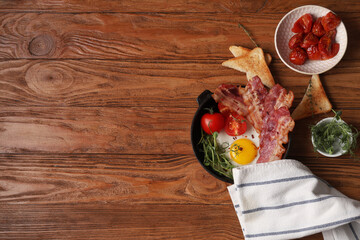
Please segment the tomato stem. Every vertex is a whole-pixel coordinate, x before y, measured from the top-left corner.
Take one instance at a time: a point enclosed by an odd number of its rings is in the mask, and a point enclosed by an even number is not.
[[[213,108],[203,108],[206,110],[211,114],[214,114],[214,112]]]

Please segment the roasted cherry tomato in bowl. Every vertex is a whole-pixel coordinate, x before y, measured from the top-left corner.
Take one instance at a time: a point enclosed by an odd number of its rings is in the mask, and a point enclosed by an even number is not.
[[[331,12],[329,12],[322,18],[321,22],[323,27],[326,32],[336,29],[337,26],[341,23],[341,19],[338,16]]]
[[[322,37],[326,32],[323,27],[322,22],[321,24],[322,17],[318,18],[314,23],[312,28],[312,32],[314,35],[318,37]]]
[[[292,32],[297,33],[308,33],[311,31],[313,22],[313,19],[311,15],[307,13],[308,14],[305,14],[298,19],[293,26],[292,31]]]
[[[347,31],[343,22],[336,23],[337,15],[329,9],[320,6],[312,5],[306,5],[294,9],[286,14],[281,20],[277,26],[275,33],[274,39],[276,51],[284,64],[291,69],[297,72],[310,75],[323,73],[334,67],[343,57],[347,47],[348,41]],[[328,44],[330,38],[326,38],[321,41],[319,40],[326,35],[326,30],[323,26],[323,23],[329,25],[327,29],[331,29],[331,19],[333,19],[335,23],[335,30],[337,31],[335,40]],[[310,33],[304,33],[307,31],[304,23],[309,23],[312,16],[312,25]],[[304,37],[303,41],[299,44],[299,33],[303,33]],[[303,49],[304,51],[297,49],[298,47]],[[324,62],[320,60],[330,59]],[[302,64],[304,59],[308,59]],[[290,52],[291,54],[291,61],[290,58]]]
[[[247,128],[246,122],[244,117],[234,112],[230,112],[225,121],[225,132],[230,136],[237,136],[241,135],[245,133]]]
[[[294,49],[295,47],[299,47],[302,42],[303,42],[304,38],[304,33],[298,33],[291,37],[288,44],[290,49]]]
[[[294,48],[290,54],[290,60],[293,64],[297,65],[301,65],[304,64],[307,59],[307,53],[302,48],[298,47],[296,48]]]
[[[204,131],[208,134],[212,134],[215,132],[219,132],[224,128],[225,124],[225,120],[224,116],[220,113],[215,113],[211,111],[209,112],[211,113],[206,113],[202,116],[201,121],[201,126]]]
[[[331,49],[329,53],[325,54],[321,54],[321,59],[324,60],[330,59],[336,56],[339,51],[340,47],[340,46],[338,43],[334,43],[331,47]]]
[[[338,54],[339,48],[339,44],[335,43],[336,30],[332,30],[328,32],[319,40],[318,47],[321,54],[321,58],[324,60],[329,59],[333,57]]]
[[[306,49],[311,46],[317,44],[319,40],[314,34],[310,32],[311,33],[308,33],[305,37],[303,41],[300,45],[300,47]]]
[[[309,59],[312,60],[320,60],[322,59],[321,54],[318,48],[318,45],[313,45],[309,47],[308,47],[306,51]]]

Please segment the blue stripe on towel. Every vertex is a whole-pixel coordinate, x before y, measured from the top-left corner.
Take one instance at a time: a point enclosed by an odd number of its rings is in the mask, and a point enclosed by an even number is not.
[[[314,175],[306,175],[302,176],[286,178],[272,180],[260,182],[255,182],[239,184],[236,185],[237,188],[241,188],[251,186],[255,186],[271,184],[284,182],[288,182],[300,180],[306,179],[315,178],[323,182],[328,186],[331,187],[331,185],[330,184]]]
[[[318,202],[331,198],[336,197],[338,196],[334,196],[330,195],[332,196],[321,197],[316,199],[302,201],[294,202],[286,204],[276,206],[266,207],[261,207],[253,209],[242,211],[242,214],[246,214],[253,213],[258,211],[271,210],[284,208],[293,206],[306,204],[311,203]]]
[[[257,182],[247,183],[239,184],[235,187],[239,188],[251,186],[265,185],[270,184],[283,182],[287,182],[299,180],[313,178],[318,178],[314,175],[306,175],[304,176],[294,177],[278,179],[266,181],[261,182]]]
[[[356,233],[351,223],[349,225],[352,232],[353,233],[356,240],[359,240],[359,238]]]
[[[332,222],[324,224],[312,226],[310,227],[298,229],[283,231],[273,232],[254,234],[248,234],[244,236],[247,238],[252,238],[268,236],[281,235],[295,233],[307,231],[324,228],[330,227],[336,225],[338,225],[354,221],[360,219],[360,216],[355,216],[357,217],[353,217],[344,219],[337,221]]]

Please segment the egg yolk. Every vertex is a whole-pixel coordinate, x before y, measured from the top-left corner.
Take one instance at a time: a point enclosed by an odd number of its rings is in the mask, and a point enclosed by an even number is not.
[[[239,139],[235,141],[231,144],[230,151],[230,157],[237,163],[244,165],[248,164],[254,160],[257,155],[257,148],[254,143],[251,140],[247,139]]]

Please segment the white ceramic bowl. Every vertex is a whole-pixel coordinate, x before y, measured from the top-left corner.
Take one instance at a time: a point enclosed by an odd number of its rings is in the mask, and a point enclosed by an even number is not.
[[[330,154],[326,152],[322,151],[319,149],[317,149],[317,153],[318,152],[322,155],[328,157],[338,157],[346,153],[347,152],[343,150],[341,145],[339,144],[335,144],[334,147],[335,152],[332,154]],[[317,125],[327,122],[333,121],[334,117],[329,117],[324,119],[323,119],[316,124]],[[315,146],[314,141],[314,139],[312,135],[311,139],[313,146]],[[337,121],[342,121],[343,123],[343,120],[339,120]]]
[[[308,5],[299,7],[291,11],[284,16],[279,23],[276,29],[274,40],[277,53],[284,64],[294,71],[304,74],[312,75],[315,74],[319,74],[327,71],[334,67],[342,58],[344,56],[347,46],[348,39],[346,30],[345,26],[342,21],[337,28],[337,32],[335,41],[340,44],[340,48],[338,54],[334,57],[330,59],[326,60],[308,60],[302,65],[296,65],[290,62],[289,57],[291,50],[288,46],[288,43],[291,37],[296,34],[291,31],[291,30],[295,22],[303,15],[307,13],[311,14],[314,20],[318,18],[326,15],[330,10],[326,8],[320,6],[312,5]]]

